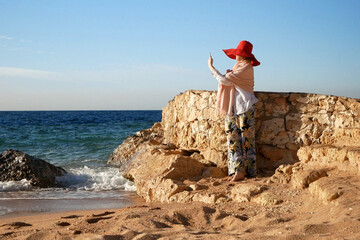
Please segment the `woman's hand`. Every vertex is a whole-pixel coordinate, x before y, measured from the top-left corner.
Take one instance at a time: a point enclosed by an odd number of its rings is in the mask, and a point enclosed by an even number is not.
[[[208,61],[208,65],[211,70],[213,70],[214,69],[213,64],[213,59],[211,55],[211,53],[210,53]]]

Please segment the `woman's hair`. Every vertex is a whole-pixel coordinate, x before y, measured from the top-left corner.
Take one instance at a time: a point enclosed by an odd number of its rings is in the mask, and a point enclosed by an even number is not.
[[[250,61],[251,63],[252,59],[251,57],[245,57],[243,58],[247,61]]]
[[[253,61],[251,60],[253,59],[249,57],[245,57],[237,55],[238,56],[242,58],[242,60],[249,62]]]

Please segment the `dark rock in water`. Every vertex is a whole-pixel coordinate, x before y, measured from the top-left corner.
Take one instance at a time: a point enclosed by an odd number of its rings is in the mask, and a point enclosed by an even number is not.
[[[0,181],[19,181],[23,179],[29,180],[32,186],[41,187],[52,187],[56,186],[56,176],[64,176],[67,172],[63,168],[55,166],[43,160],[33,157],[29,155],[16,150],[8,150],[3,152],[0,156]]]

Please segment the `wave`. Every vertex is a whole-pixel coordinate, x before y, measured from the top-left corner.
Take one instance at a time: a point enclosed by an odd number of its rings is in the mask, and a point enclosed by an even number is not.
[[[64,191],[74,191],[78,190],[85,191],[106,191],[113,190],[136,191],[136,187],[133,183],[122,177],[121,171],[119,172],[118,168],[109,167],[105,167],[91,168],[87,166],[85,166],[78,168],[73,168],[68,170],[68,174],[56,178],[56,182],[60,188],[43,189],[43,191],[57,191],[55,190]],[[16,181],[0,182],[0,192],[4,192],[27,191],[35,189],[30,185],[30,183],[28,180],[24,179],[20,181]]]
[[[0,180],[0,192],[16,191],[20,191],[29,190],[32,188],[30,184],[30,181],[26,180],[27,179],[23,179],[19,181],[15,181],[1,182]]]
[[[136,187],[133,183],[122,177],[122,173],[117,168],[107,167],[92,168],[85,166],[81,168],[74,168],[69,170],[69,173],[64,176],[59,177],[58,176],[56,180],[59,185],[66,188],[84,190],[92,191],[93,190],[99,191],[100,190],[115,190],[136,191]]]

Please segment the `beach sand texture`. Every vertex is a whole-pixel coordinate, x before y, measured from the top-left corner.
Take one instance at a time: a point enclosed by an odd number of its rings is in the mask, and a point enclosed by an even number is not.
[[[285,184],[275,180],[281,178],[279,174],[271,178],[264,178],[250,179],[237,183],[231,183],[217,179],[204,179],[199,183],[206,188],[207,193],[222,191],[227,194],[232,192],[234,201],[227,201],[208,204],[200,202],[163,204],[157,203],[150,203],[119,209],[80,211],[38,215],[0,219],[0,227],[1,239],[121,239],[360,239],[360,206],[358,186],[360,179],[356,176],[349,176],[336,170],[327,172],[332,177],[325,177],[326,181],[316,186],[310,185],[310,189],[297,189],[290,183]],[[246,195],[243,190],[248,186],[260,186],[264,191]],[[330,186],[332,180],[338,184],[336,189]],[[336,198],[336,193],[341,187],[341,195]]]

